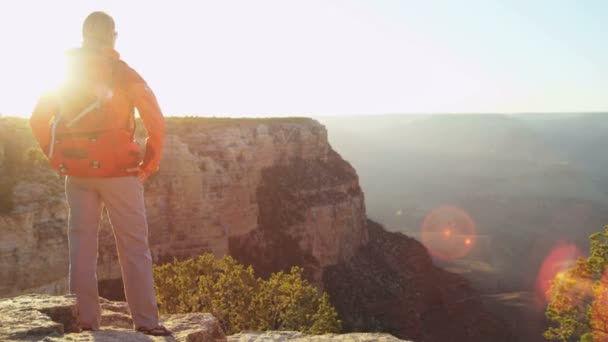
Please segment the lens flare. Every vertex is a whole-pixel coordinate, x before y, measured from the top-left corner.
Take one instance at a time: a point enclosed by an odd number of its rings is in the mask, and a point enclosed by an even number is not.
[[[575,265],[577,259],[583,256],[582,254],[576,245],[564,242],[560,242],[554,247],[544,260],[537,278],[537,290],[547,304],[550,300],[549,290],[551,285],[551,281],[565,281],[565,271]]]
[[[448,206],[444,206],[433,210],[427,215],[422,225],[421,234],[422,241],[432,255],[437,258],[448,261],[459,259],[463,257],[469,253],[473,247],[476,237],[476,228],[473,220],[463,209],[456,207]]]

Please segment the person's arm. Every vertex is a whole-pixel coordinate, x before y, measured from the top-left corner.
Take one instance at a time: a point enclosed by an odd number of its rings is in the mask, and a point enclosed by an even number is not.
[[[40,98],[30,118],[29,122],[33,135],[44,153],[48,156],[51,137],[50,127],[52,123],[51,121],[57,113],[59,109],[59,106],[55,98],[52,93],[47,93]]]
[[[128,91],[132,102],[137,109],[146,129],[148,133],[144,158],[140,170],[140,180],[144,181],[148,176],[158,171],[160,163],[161,155],[165,132],[165,123],[164,118],[154,94],[147,84],[139,74],[130,68],[131,74],[129,78]]]

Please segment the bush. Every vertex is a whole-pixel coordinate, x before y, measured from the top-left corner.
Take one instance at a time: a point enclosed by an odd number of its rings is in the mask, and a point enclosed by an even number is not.
[[[10,178],[6,179],[0,179],[0,214],[8,214],[12,211],[14,207],[13,194],[13,189],[16,183],[13,179]]]
[[[216,260],[212,254],[204,254],[195,259],[179,261],[154,267],[155,288],[162,313],[210,312],[220,321],[224,330],[228,335],[247,330],[263,331],[268,330],[292,330],[314,334],[332,333],[341,331],[341,322],[337,318],[337,312],[330,302],[327,294],[321,294],[306,280],[302,278],[303,268],[293,267],[289,273],[275,273],[267,280],[256,278],[252,266],[246,268],[229,256]]]
[[[25,163],[28,170],[31,169],[41,167],[46,168],[50,167],[50,163],[48,159],[40,148],[36,146],[37,147],[31,147],[25,151],[24,156]]]
[[[602,233],[596,233],[590,236],[591,244],[589,257],[577,260],[575,266],[558,274],[552,282],[549,292],[551,299],[546,310],[546,315],[549,320],[557,324],[557,326],[548,328],[544,335],[546,339],[555,340],[570,341],[576,339],[580,341],[608,341],[608,305],[608,273],[606,273],[608,264],[608,225]]]

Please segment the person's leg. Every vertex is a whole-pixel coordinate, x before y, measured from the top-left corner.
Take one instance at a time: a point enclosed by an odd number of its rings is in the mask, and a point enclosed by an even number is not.
[[[153,328],[158,326],[158,309],[153,285],[152,264],[152,259],[148,241],[148,229],[145,208],[143,186],[135,176],[102,179],[100,183],[100,192],[107,209],[114,232],[121,268],[126,298],[130,308],[135,328]]]
[[[68,232],[68,237],[70,264],[69,275],[70,293],[76,294],[78,320],[81,327],[95,330],[99,329],[101,317],[96,270],[98,251],[98,229],[103,206],[99,194],[95,191],[92,180],[67,176],[65,184],[66,196],[69,207]]]

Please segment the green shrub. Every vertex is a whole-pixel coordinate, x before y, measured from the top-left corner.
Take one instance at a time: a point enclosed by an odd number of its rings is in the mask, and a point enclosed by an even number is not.
[[[247,330],[263,331],[268,330],[292,330],[315,334],[332,333],[341,331],[341,324],[327,294],[322,294],[306,280],[302,278],[303,268],[293,267],[289,273],[273,273],[268,280],[256,278],[252,266],[246,268],[229,256],[216,260],[212,254],[203,254],[197,258],[154,266],[155,288],[162,313],[210,312],[219,320],[227,334],[232,334]]]
[[[552,282],[549,294],[551,298],[546,310],[546,317],[558,325],[551,327],[543,334],[546,339],[553,340],[570,341],[574,340],[583,341],[608,341],[608,308],[606,304],[608,300],[608,225],[603,232],[590,235],[591,244],[589,257],[578,259],[575,265],[569,269],[558,274]]]
[[[37,147],[31,147],[26,150],[24,156],[26,167],[29,169],[40,167],[51,167],[48,159],[40,148],[36,146]]]

